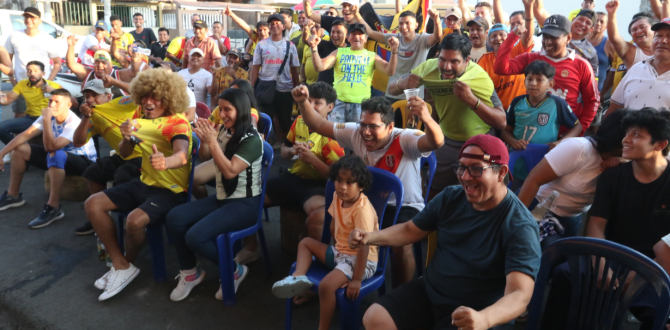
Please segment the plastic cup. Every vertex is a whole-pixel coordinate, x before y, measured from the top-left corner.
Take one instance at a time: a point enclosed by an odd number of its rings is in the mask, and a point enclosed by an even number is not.
[[[405,88],[404,93],[408,102],[410,98],[414,96],[419,96],[420,89],[418,88],[414,88],[416,89],[406,89]],[[418,116],[412,116],[412,121],[407,124],[408,128],[417,128],[419,120],[418,121]]]

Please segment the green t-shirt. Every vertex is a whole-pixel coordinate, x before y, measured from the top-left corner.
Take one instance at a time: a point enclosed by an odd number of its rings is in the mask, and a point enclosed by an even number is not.
[[[423,278],[428,295],[433,304],[448,304],[458,306],[467,306],[477,310],[488,307],[503,297],[506,284],[506,275],[513,271],[521,272],[535,279],[540,267],[541,251],[539,240],[539,228],[531,213],[509,188],[505,197],[495,208],[485,211],[475,210],[467,199],[463,186],[448,186],[433,199],[426,206],[412,221],[422,231],[437,231],[437,247],[433,258],[428,265]]]
[[[412,70],[411,73],[418,75],[421,79],[422,84],[431,95],[435,103],[437,113],[439,117],[439,123],[445,136],[455,141],[465,141],[473,136],[487,133],[492,129],[465,103],[460,101],[453,92],[454,80],[443,80],[438,66],[438,59],[430,59]],[[494,106],[493,101],[495,91],[494,86],[487,72],[477,64],[473,62],[469,62],[463,75],[455,80],[464,82],[469,85],[474,95],[479,98],[481,102],[489,106]]]
[[[365,49],[355,51],[348,47],[338,48],[336,61],[334,65],[334,87],[338,96],[338,100],[349,103],[360,103],[364,100],[370,98],[371,92],[371,81],[373,76],[375,65],[376,54]]]

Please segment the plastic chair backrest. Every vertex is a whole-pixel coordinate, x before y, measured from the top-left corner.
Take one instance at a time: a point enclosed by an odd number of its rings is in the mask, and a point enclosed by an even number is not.
[[[267,142],[263,141],[263,150],[261,176],[261,204],[259,208],[258,215],[258,222],[262,222],[261,221],[263,210],[263,205],[265,194],[266,185],[267,177],[269,170],[273,162],[274,151],[271,145]]]
[[[192,134],[192,139],[193,139],[192,143],[191,162],[191,169],[189,179],[189,185],[188,189],[187,202],[191,201],[193,185],[194,174],[195,168],[195,163],[199,153],[200,141],[198,137],[194,134]]]
[[[270,134],[272,127],[272,120],[267,114],[263,113],[259,113],[260,117],[258,122],[262,123],[263,131],[261,132],[264,136],[265,141],[267,141],[268,137]]]
[[[421,158],[420,169],[422,169],[428,163],[429,169],[428,176],[426,186],[424,197],[424,204],[428,204],[428,198],[434,175],[436,171],[436,157],[433,151],[429,156]]]
[[[379,230],[381,230],[382,222],[387,203],[392,193],[396,196],[404,196],[404,189],[402,183],[395,175],[388,171],[368,166],[368,169],[372,172],[373,178],[372,186],[364,191],[369,200],[376,211],[379,223]],[[330,245],[331,239],[330,224],[332,220],[332,216],[326,211],[324,220],[324,224],[321,242]],[[383,274],[385,267],[388,248],[380,247],[378,257],[378,265],[376,274],[382,273]],[[333,200],[333,195],[335,191],[334,184],[331,180],[328,180],[325,193],[325,202],[326,210],[328,209]],[[396,205],[402,205],[403,197],[396,198]],[[400,210],[398,206],[394,219],[394,223]]]
[[[211,114],[211,110],[210,109],[205,103],[201,102],[196,102],[196,113],[199,118],[209,119],[207,118],[209,118]]]
[[[544,309],[543,303],[548,282],[554,267],[567,260],[570,271],[570,280],[572,285],[570,310],[567,316],[567,329],[620,329],[626,317],[632,298],[646,285],[651,285],[658,299],[655,311],[654,325],[651,329],[657,330],[664,329],[670,313],[670,279],[665,271],[651,259],[628,247],[606,240],[584,237],[573,237],[559,240],[544,249],[532,299],[528,306],[529,312],[528,321],[526,329],[539,329],[541,316]],[[600,269],[604,264],[604,269],[612,269],[611,283],[607,284],[605,275],[598,284],[599,273],[593,269]],[[631,271],[637,273],[627,288],[614,290],[615,282],[623,283]]]
[[[392,106],[393,109],[400,109],[402,116],[402,128],[405,129],[407,128],[408,117],[407,104],[408,104],[407,100],[400,100],[393,103]],[[429,113],[433,114],[432,113],[432,106],[428,103],[426,103]],[[422,129],[423,127],[423,122],[419,121],[419,123],[417,127],[417,129]]]
[[[510,153],[509,166],[510,171],[513,171],[516,161],[522,158],[525,162],[528,173],[544,158],[548,151],[548,145],[542,144],[536,144],[530,143],[525,150],[514,151]]]

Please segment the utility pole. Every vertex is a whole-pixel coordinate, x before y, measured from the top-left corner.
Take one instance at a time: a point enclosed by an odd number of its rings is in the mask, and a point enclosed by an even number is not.
[[[111,24],[110,20],[111,14],[111,0],[102,0],[104,7],[104,21],[106,22],[107,26],[111,28]]]

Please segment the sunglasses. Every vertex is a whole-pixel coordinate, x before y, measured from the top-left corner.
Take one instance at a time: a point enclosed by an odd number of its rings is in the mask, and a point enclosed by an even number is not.
[[[328,12],[324,15],[329,16],[334,16],[332,17],[336,16],[336,14],[332,12]]]

